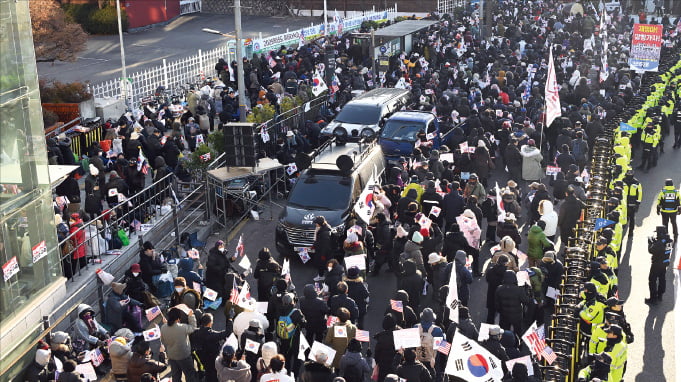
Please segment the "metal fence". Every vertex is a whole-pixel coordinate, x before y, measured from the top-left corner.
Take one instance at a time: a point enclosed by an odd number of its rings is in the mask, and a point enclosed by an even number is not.
[[[199,49],[197,55],[170,62],[164,59],[162,65],[129,75],[132,85],[127,84],[129,100],[134,107],[138,107],[141,103],[142,99],[154,94],[155,90],[160,86],[164,86],[167,90],[174,91],[177,95],[180,87],[198,82],[202,77],[213,75],[215,63],[221,58],[225,58],[228,63],[234,59],[229,53],[229,49],[226,45],[205,52]],[[121,80],[110,80],[98,84],[90,85],[90,91],[95,98],[121,98]]]
[[[449,14],[453,13],[454,9],[457,8],[464,7],[468,2],[461,0],[438,0],[437,5],[437,9],[438,13],[443,14]]]
[[[75,277],[81,275],[82,271],[91,265],[97,266],[101,261],[103,255],[116,255],[116,250],[112,248],[112,243],[121,230],[128,237],[129,245],[137,245],[135,241],[140,243],[152,235],[161,237],[156,247],[166,249],[177,245],[182,234],[188,232],[202,220],[207,220],[205,185],[201,183],[178,182],[173,174],[169,174],[138,193],[112,207],[83,225],[60,241],[59,249],[67,248],[67,241],[73,245],[73,250],[63,254],[61,259],[64,276],[71,281]],[[74,254],[83,255],[82,260],[74,259]]]
[[[183,15],[193,13],[201,12],[202,6],[202,0],[181,0],[180,3],[180,14]]]

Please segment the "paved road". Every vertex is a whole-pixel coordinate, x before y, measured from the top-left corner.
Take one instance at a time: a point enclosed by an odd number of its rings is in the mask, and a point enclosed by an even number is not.
[[[637,171],[637,176],[644,187],[644,198],[637,219],[637,225],[633,239],[625,241],[619,275],[620,283],[620,297],[626,300],[625,309],[629,321],[635,334],[636,341],[630,345],[626,381],[643,381],[650,382],[675,380],[675,347],[674,324],[674,272],[668,269],[667,292],[662,303],[653,307],[646,306],[643,301],[648,296],[647,277],[650,261],[650,257],[647,251],[646,237],[652,234],[656,225],[660,224],[660,219],[655,213],[653,202],[665,178],[672,176],[677,184],[681,181],[681,170],[673,164],[681,163],[681,152],[670,148],[660,159],[659,166],[647,174]],[[365,321],[365,328],[374,334],[380,331],[383,312],[396,288],[397,282],[395,274],[382,271],[378,277],[369,277],[368,282],[371,294],[371,302]],[[273,214],[274,220],[270,221],[270,211],[263,213],[260,221],[248,221],[228,244],[230,250],[235,247],[239,233],[243,234],[247,252],[254,264],[257,252],[262,245],[274,249],[274,229],[279,207],[273,206]],[[485,303],[487,283],[482,278],[474,281],[471,290],[470,307],[474,321],[478,324],[486,318]],[[302,265],[299,261],[292,261],[292,275],[300,294],[305,284],[310,282],[316,273],[311,267]],[[485,246],[482,261],[489,259],[489,249]],[[221,315],[217,326],[223,327],[225,317]],[[218,234],[209,238],[211,244],[222,235]],[[500,171],[496,171],[496,176],[505,179]],[[525,251],[527,244],[523,243],[520,248]],[[424,304],[429,305],[431,300],[426,300]],[[667,146],[671,146],[668,139]]]
[[[138,32],[124,34],[127,72],[132,73],[160,65],[164,58],[170,62],[189,56],[196,55],[198,49],[206,50],[213,49],[225,43],[226,37],[204,33],[201,28],[211,28],[227,33],[234,31],[234,19],[232,15],[192,14],[179,17],[165,26]],[[38,72],[41,79],[56,79],[63,82],[79,81],[97,83],[121,77],[121,66],[118,34],[111,36],[90,36],[87,46],[75,62],[38,63]],[[309,26],[311,22],[319,23],[319,18],[301,17],[280,17],[242,16],[243,33],[245,38],[257,38],[260,31],[265,36],[284,33],[289,29],[294,30]]]

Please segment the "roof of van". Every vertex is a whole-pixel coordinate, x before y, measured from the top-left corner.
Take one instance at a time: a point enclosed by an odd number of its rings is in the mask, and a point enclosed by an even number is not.
[[[362,94],[358,96],[349,102],[355,103],[370,104],[379,104],[393,98],[402,96],[410,94],[410,91],[406,89],[384,88],[377,88]]]
[[[361,153],[361,151],[359,143],[353,142],[348,142],[347,144],[341,145],[332,144],[332,147],[323,151],[317,155],[311,165],[311,168],[316,169],[338,170],[336,163],[337,158],[342,155],[347,155],[354,159],[353,152]],[[362,145],[362,150],[369,145],[366,143]]]
[[[390,116],[389,120],[414,121],[423,122],[427,122],[435,118],[433,114],[429,112],[419,111],[398,111]]]

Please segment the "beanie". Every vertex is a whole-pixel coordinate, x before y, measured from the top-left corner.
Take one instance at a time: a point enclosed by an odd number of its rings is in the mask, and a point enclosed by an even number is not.
[[[412,241],[415,243],[419,244],[423,242],[423,236],[418,232],[414,232],[412,236]]]
[[[46,366],[49,361],[51,354],[50,350],[42,349],[38,349],[36,352],[35,358],[35,362],[42,366]]]

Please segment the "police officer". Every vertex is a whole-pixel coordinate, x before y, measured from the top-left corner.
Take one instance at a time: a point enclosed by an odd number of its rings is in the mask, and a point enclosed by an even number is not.
[[[596,285],[592,282],[586,282],[584,286],[584,291],[579,295],[583,299],[577,306],[575,311],[581,320],[580,330],[585,337],[589,337],[591,333],[591,325],[602,323],[604,320],[604,313],[606,305],[604,296],[598,293]]]
[[[626,367],[628,346],[623,337],[623,330],[619,325],[611,324],[606,331],[607,335],[606,345],[604,351],[606,353],[611,356],[611,362],[609,376],[609,381],[621,381],[623,377]]]
[[[659,225],[656,229],[656,236],[648,238],[648,252],[652,255],[650,272],[649,273],[649,284],[650,298],[644,301],[648,304],[655,304],[662,299],[662,295],[664,294],[666,285],[666,271],[670,261],[670,256],[674,246],[674,242],[668,235],[666,227]]]
[[[634,342],[634,334],[631,329],[631,327],[627,320],[623,307],[624,301],[620,300],[616,297],[610,297],[606,302],[607,307],[605,315],[607,322],[616,324],[620,326],[625,334],[625,338],[626,342],[630,344]]]
[[[604,352],[595,355],[591,364],[584,368],[579,371],[578,378],[578,382],[587,382],[592,380],[597,379],[604,381],[610,381],[609,377],[612,359],[610,355]]]
[[[681,203],[681,196],[678,190],[674,189],[673,179],[666,179],[664,188],[662,189],[658,195],[657,214],[662,216],[662,224],[666,229],[670,221],[673,229],[674,238],[678,237],[678,232],[676,220],[676,216],[679,212],[679,207]]]
[[[642,198],[642,187],[639,181],[634,176],[633,168],[626,172],[626,175],[623,180],[623,192],[626,199],[627,207],[628,229],[630,239],[632,238],[635,225],[635,216],[639,208]]]
[[[656,150],[659,139],[656,131],[654,126],[652,122],[649,122],[646,127],[641,134],[640,140],[642,145],[643,152],[642,153],[642,160],[641,164],[638,168],[643,170],[647,172],[650,168],[656,166],[656,157],[657,153]]]

